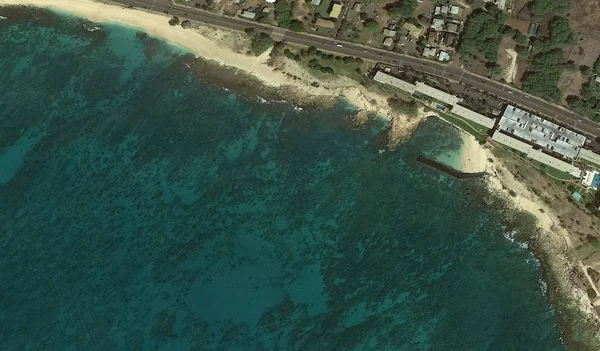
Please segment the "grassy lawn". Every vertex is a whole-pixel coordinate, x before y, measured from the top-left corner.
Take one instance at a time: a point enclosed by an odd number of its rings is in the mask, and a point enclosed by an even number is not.
[[[468,122],[461,118],[444,113],[436,111],[440,116],[440,117],[463,130],[468,133],[474,136],[479,142],[484,143],[487,139],[487,133],[489,129],[485,126],[479,125],[473,122],[469,121]]]
[[[323,0],[317,7],[315,11],[321,15],[321,17],[325,18],[329,17],[328,9],[329,9],[331,2],[331,0]]]
[[[569,181],[575,179],[575,178],[568,173],[558,170],[552,167],[546,165],[534,160],[527,158],[527,161],[532,164],[535,168],[546,174],[559,179],[562,180]]]

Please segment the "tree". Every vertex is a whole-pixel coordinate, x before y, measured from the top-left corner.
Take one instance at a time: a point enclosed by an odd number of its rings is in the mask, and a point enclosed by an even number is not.
[[[514,38],[517,45],[526,46],[528,42],[527,36],[526,36],[522,33],[517,31]]]
[[[536,55],[532,62],[530,70],[526,73],[523,84],[523,90],[527,92],[544,98],[550,100],[558,101],[561,95],[558,87],[557,86],[563,71],[563,54],[561,50],[557,49]]]
[[[307,53],[310,55],[315,55],[317,52],[318,51],[316,47],[315,46],[311,46],[307,49]]]
[[[569,0],[536,0],[531,3],[531,8],[530,6],[532,16],[535,20],[539,20],[547,14],[552,14],[558,16],[563,16],[569,13]]]
[[[368,19],[370,20],[365,21],[364,25],[367,30],[371,32],[376,32],[380,29],[380,25],[374,20],[372,19]]]
[[[276,2],[274,11],[275,19],[281,28],[289,28],[292,21],[292,9],[291,4],[284,0],[279,0],[281,1]]]
[[[573,44],[575,40],[574,35],[572,31],[568,20],[560,17],[556,17],[550,24],[551,33],[550,36],[552,41],[557,44]]]
[[[299,32],[304,30],[303,24],[301,21],[294,19],[292,21],[291,19],[289,26],[288,24],[288,29],[294,31]]]
[[[496,63],[498,56],[498,50],[502,36],[502,32],[504,25],[505,16],[502,12],[493,10],[483,11],[474,11],[469,17],[465,26],[458,49],[460,54],[463,59],[468,59],[474,56],[476,52],[483,54],[488,62]],[[489,7],[492,9],[498,9],[495,5]]]
[[[176,26],[179,25],[180,22],[178,17],[177,16],[173,16],[169,21],[168,23],[172,26]]]
[[[253,53],[257,56],[261,55],[263,53],[269,49],[273,44],[273,41],[268,35],[264,33],[260,33],[260,34],[254,36],[251,43],[251,49]]]
[[[388,4],[385,8],[391,18],[404,19],[411,18],[414,10],[418,6],[417,0],[400,0],[393,3]]]
[[[247,27],[249,28],[245,28],[244,31],[247,34],[251,36],[254,34],[255,30],[255,28],[253,27]]]

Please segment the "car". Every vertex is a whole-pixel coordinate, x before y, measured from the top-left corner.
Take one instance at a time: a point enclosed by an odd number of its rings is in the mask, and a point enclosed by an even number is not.
[[[342,47],[342,44],[338,43],[339,42],[334,42],[333,44],[338,47]]]
[[[506,91],[510,94],[513,94],[513,92],[509,90],[510,91]]]
[[[367,50],[363,50],[363,52],[367,53],[369,51]]]

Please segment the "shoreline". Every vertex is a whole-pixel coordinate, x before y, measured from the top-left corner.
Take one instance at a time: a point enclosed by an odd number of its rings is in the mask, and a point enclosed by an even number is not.
[[[0,0],[0,6],[31,6],[49,9],[87,19],[93,22],[102,23],[113,23],[142,31],[153,37],[159,38],[175,46],[185,49],[198,58],[214,62],[226,68],[234,68],[253,76],[269,87],[281,89],[292,95],[295,91],[304,96],[314,96],[322,98],[336,99],[342,97],[358,109],[372,111],[387,117],[398,115],[388,107],[386,96],[369,91],[349,78],[340,76],[324,81],[319,81],[320,85],[316,87],[310,83],[318,80],[293,62],[286,62],[286,72],[267,65],[270,49],[259,56],[251,56],[212,40],[195,29],[185,29],[180,26],[171,26],[167,23],[171,16],[134,9],[123,10],[121,6],[87,0],[71,0],[63,2],[56,0]],[[290,71],[297,75],[302,75],[300,82],[289,75]],[[214,32],[225,31],[209,26],[202,26]]]
[[[86,0],[73,0],[62,2],[58,0],[0,0],[0,6],[25,5],[51,9],[101,23],[114,23],[139,30],[189,51],[206,64],[215,64],[228,69],[236,69],[254,82],[260,82],[266,89],[290,96],[289,101],[300,100],[311,103],[310,98],[334,101],[341,97],[360,110],[371,111],[387,118],[390,123],[390,140],[388,146],[391,150],[408,136],[427,114],[421,109],[418,117],[408,117],[396,113],[388,107],[386,96],[369,91],[350,78],[340,77],[326,81],[318,87],[311,86],[309,82],[318,80],[293,62],[286,62],[286,70],[302,77],[302,83],[267,65],[270,50],[258,57],[246,55],[221,45],[196,31],[168,25],[169,16],[134,10],[123,11],[122,7]],[[516,179],[498,157],[492,154],[493,145],[480,145],[475,138],[461,130],[463,145],[461,149],[461,171],[470,172],[488,171],[485,182],[489,191],[504,198],[517,209],[529,213],[537,219],[541,234],[530,241],[529,248],[538,258],[542,266],[542,274],[549,287],[547,297],[560,315],[570,311],[577,316],[587,316],[587,320],[577,322],[600,326],[600,321],[591,306],[591,302],[586,293],[569,280],[569,273],[578,265],[567,258],[567,253],[573,246],[568,233],[552,210],[520,180]],[[569,337],[570,325],[561,325],[564,334]],[[561,316],[561,324],[572,323],[566,318]],[[514,191],[517,195],[512,197],[509,190]],[[561,311],[570,308],[567,312]]]
[[[540,196],[529,189],[527,184],[516,177],[500,158],[492,153],[493,148],[500,147],[489,143],[482,145],[471,135],[461,130],[463,145],[461,149],[462,165],[470,165],[463,171],[474,172],[487,172],[484,182],[489,193],[501,198],[514,210],[530,214],[535,220],[537,229],[533,235],[517,236],[509,239],[524,243],[529,251],[539,260],[542,275],[541,280],[547,285],[545,296],[557,311],[565,346],[570,346],[578,350],[597,350],[600,346],[600,317],[593,307],[593,303],[580,283],[572,277],[579,267],[577,261],[569,255],[577,248],[567,230],[553,208],[544,202]]]

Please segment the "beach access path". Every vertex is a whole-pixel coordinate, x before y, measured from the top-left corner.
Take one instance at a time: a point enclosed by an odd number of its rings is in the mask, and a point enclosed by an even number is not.
[[[486,91],[512,103],[540,113],[593,137],[600,136],[600,125],[586,118],[582,117],[563,107],[525,93],[512,87],[469,72],[461,68],[448,66],[429,60],[379,49],[351,42],[347,42],[303,32],[295,32],[234,17],[228,17],[191,7],[180,5],[175,5],[169,0],[114,0],[101,2],[123,5],[128,11],[144,10],[178,16],[182,19],[186,19],[230,29],[242,31],[247,28],[252,27],[258,32],[263,32],[273,36],[277,39],[304,46],[314,46],[318,49],[361,58],[367,60],[405,66],[432,75],[456,81]],[[340,42],[341,46],[333,44]]]

